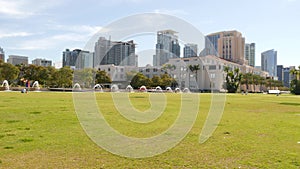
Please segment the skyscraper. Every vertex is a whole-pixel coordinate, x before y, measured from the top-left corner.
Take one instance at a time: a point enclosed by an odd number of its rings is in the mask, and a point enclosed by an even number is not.
[[[291,82],[295,77],[295,75],[293,75],[289,72],[293,69],[295,69],[295,66],[289,66],[291,67],[287,67],[283,68],[283,83],[285,87],[290,87]]]
[[[95,50],[94,57],[94,67],[95,67],[101,64],[101,60],[102,61],[104,57],[107,53],[111,46],[111,42],[110,39],[108,40],[104,37],[100,37],[96,43],[95,42],[95,47],[94,52]]]
[[[245,46],[245,61],[247,61],[249,66],[255,67],[255,43],[246,43]]]
[[[114,41],[108,40],[103,37],[100,37],[98,41],[95,44],[94,64],[94,68],[95,67],[99,65],[104,65],[113,64],[117,66],[137,66],[137,57],[135,53],[135,45],[136,45],[133,41],[133,40],[125,42],[119,41]]]
[[[92,53],[88,51],[84,51],[82,50],[79,54],[77,58],[77,61],[75,67],[79,69],[89,68],[93,68],[93,65],[94,53]]]
[[[0,47],[0,61],[1,59],[4,63],[5,59],[5,53],[3,49],[3,48]]]
[[[219,57],[237,63],[242,64],[245,62],[244,61],[245,39],[239,31],[234,30],[232,31],[226,31],[214,33],[207,35],[206,38],[205,49],[208,51],[204,52],[208,55],[214,54],[213,55],[216,53],[213,51],[217,51],[219,56]]]
[[[70,51],[69,49],[65,49],[67,50],[63,52],[63,67],[65,66],[69,66],[77,69],[92,68],[93,68],[93,53],[79,49],[74,49],[76,50]]]
[[[78,56],[81,51],[80,49],[76,49],[72,51],[68,50],[70,49],[65,49],[67,50],[63,52],[63,61],[62,59],[63,67],[67,66],[74,67],[75,67]]]
[[[193,57],[197,56],[198,47],[197,44],[193,44],[187,43],[189,44],[185,44],[184,51],[184,56],[182,57],[186,58]]]
[[[164,64],[170,60],[168,59],[175,58],[179,58],[180,56],[180,46],[178,40],[178,36],[175,34],[178,33],[172,30],[163,30],[157,32],[157,36],[156,53],[153,57],[153,65],[156,66],[160,66]]]
[[[283,65],[277,65],[277,73],[278,81],[283,81],[283,75],[284,77],[283,72],[283,68],[284,70]]]
[[[261,53],[261,69],[264,71],[268,72],[271,78],[272,77],[276,77],[277,79],[277,50],[276,52],[273,48],[272,50],[264,51],[266,52]]]

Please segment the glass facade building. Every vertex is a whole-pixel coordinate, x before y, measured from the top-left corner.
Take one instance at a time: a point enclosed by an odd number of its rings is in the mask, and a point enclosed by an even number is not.
[[[277,77],[277,50],[276,52],[273,48],[272,50],[264,51],[266,52],[261,53],[261,69],[264,71],[268,72],[270,77],[278,78]]]
[[[197,44],[185,44],[184,51],[184,56],[182,57],[186,58],[193,57],[197,56],[198,51],[198,47]]]
[[[253,43],[247,44],[249,43],[245,44],[245,59],[250,66],[255,67],[255,43]]]
[[[172,30],[164,30],[162,31],[158,31],[157,33],[157,37],[156,52],[154,56],[153,57],[153,65],[156,66],[161,66],[169,61],[169,59],[174,58],[179,58],[180,56],[180,46],[178,40],[178,36],[175,34],[178,33]]]

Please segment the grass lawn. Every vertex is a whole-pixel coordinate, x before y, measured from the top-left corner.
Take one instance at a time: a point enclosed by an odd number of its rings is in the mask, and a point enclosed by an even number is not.
[[[180,144],[168,151],[158,156],[140,159],[127,158],[114,155],[98,147],[84,132],[78,120],[75,112],[71,93],[47,92],[31,92],[24,94],[17,92],[0,92],[0,168],[295,168],[300,169],[300,130],[300,96],[284,95],[278,96],[272,95],[254,94],[242,95],[238,94],[232,95],[227,95],[223,117],[217,129],[211,138],[203,144],[199,144],[198,139],[209,110],[211,94],[200,94],[200,111],[197,119],[192,129]],[[168,102],[166,112],[155,121],[148,124],[138,124],[128,121],[119,114],[113,104],[110,93],[97,93],[97,103],[102,109],[106,120],[119,132],[132,137],[148,137],[156,135],[169,128],[176,119],[180,103],[179,94],[167,94]],[[150,107],[148,100],[148,94],[135,93],[130,95],[133,105],[140,110],[145,110]]]

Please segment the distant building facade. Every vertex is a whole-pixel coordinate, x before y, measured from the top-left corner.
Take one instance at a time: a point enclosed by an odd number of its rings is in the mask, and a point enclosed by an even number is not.
[[[149,78],[153,78],[153,76],[159,76],[165,73],[165,72],[162,68],[161,66],[155,66],[147,65],[144,67],[139,67],[139,72],[143,74],[144,75]]]
[[[156,52],[153,58],[153,66],[161,66],[169,61],[169,59],[175,58],[179,58],[180,56],[180,46],[178,40],[177,32],[176,32],[172,30],[161,30],[163,31],[158,31],[157,34]]]
[[[75,68],[77,69],[92,68],[93,68],[93,65],[94,53],[87,51],[82,51],[84,50],[80,51],[78,55],[76,65],[75,63]]]
[[[283,65],[277,65],[277,73],[278,81],[283,81],[283,76],[284,78],[283,72],[283,68],[284,70]]]
[[[109,64],[111,65],[99,65],[95,67],[98,70],[105,71],[111,79],[112,80],[112,84],[117,84],[119,88],[126,88],[126,86],[130,84],[131,79],[128,79],[127,74],[125,73],[130,72],[138,72],[138,67],[134,66],[117,66],[113,64]]]
[[[96,67],[99,65],[106,65],[113,64],[117,66],[137,66],[138,63],[137,56],[135,53],[135,47],[136,45],[133,40],[125,42],[119,41],[114,41],[108,40],[103,37],[100,37],[98,41],[95,44],[94,63],[94,67]]]
[[[282,81],[284,86],[286,87],[290,87],[291,82],[295,77],[296,76],[292,74],[289,72],[293,69],[295,69],[295,66],[285,67],[281,66],[283,65],[278,65],[280,66],[277,66],[277,71],[281,71],[282,72],[277,72],[278,78],[278,80]],[[281,77],[279,76],[282,75]]]
[[[53,61],[44,59],[38,58],[33,60],[32,61],[33,66],[34,65],[41,66],[45,67],[52,66],[52,62]]]
[[[244,61],[245,39],[239,31],[234,30],[232,31],[226,31],[214,33],[210,34],[206,36],[205,48],[204,55],[216,55],[216,51],[220,58],[240,64],[244,64]]]
[[[198,48],[197,44],[195,44],[187,43],[189,44],[185,44],[184,49],[183,48],[184,53],[183,57],[186,58],[198,56],[197,54],[198,52]]]
[[[249,66],[255,67],[255,43],[246,43],[245,46],[245,52],[244,57],[245,55],[245,60]]]
[[[267,72],[261,70],[248,65],[241,65],[237,63],[231,62],[213,55],[206,55],[208,56],[201,57],[181,58],[171,59],[167,64],[175,65],[176,69],[172,70],[168,73],[172,75],[173,78],[175,78],[180,88],[182,89],[186,87],[192,89],[190,90],[205,91],[213,90],[220,91],[225,91],[224,87],[225,79],[226,75],[224,71],[224,67],[228,67],[232,70],[236,69],[236,68],[240,69],[241,73],[252,73],[260,76],[265,77],[269,76]],[[197,75],[189,70],[189,65],[199,65],[199,70],[197,71]],[[260,90],[258,87],[256,90]]]
[[[277,50],[276,52],[273,48],[272,50],[269,50],[261,53],[261,69],[264,71],[268,72],[270,76],[271,77],[275,77],[273,78],[277,79]]]
[[[28,65],[28,57],[26,56],[13,55],[9,55],[8,60],[7,58],[7,63],[10,63],[14,65],[19,65],[23,64],[24,65]]]
[[[62,64],[63,62],[63,67],[68,66],[72,67],[70,68],[80,69],[89,68],[93,68],[93,65],[94,53],[88,52],[90,51],[85,51],[80,49],[76,49],[72,51],[71,51],[68,49],[66,49],[63,53],[63,59]]]
[[[0,47],[0,61],[1,59],[4,63],[5,59],[5,53],[3,49],[3,48]]]

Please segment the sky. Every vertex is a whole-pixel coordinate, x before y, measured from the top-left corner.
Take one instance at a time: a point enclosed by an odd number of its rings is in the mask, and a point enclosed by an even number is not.
[[[52,60],[54,62],[61,62],[62,58],[62,52],[66,49],[83,48],[93,35],[109,24],[120,19],[131,15],[143,13],[159,13],[171,15],[182,19],[194,26],[205,35],[210,33],[222,31],[236,30],[242,33],[245,38],[246,43],[256,43],[256,65],[260,65],[261,52],[272,49],[276,49],[278,57],[277,64],[287,66],[296,66],[300,65],[300,52],[297,50],[300,46],[300,0],[247,0],[243,1],[239,0],[209,0],[205,1],[199,0],[188,0],[184,1],[168,0],[161,1],[153,0],[41,0],[0,0],[0,47],[4,49],[6,59],[11,55],[17,55],[28,56],[30,61],[36,58],[43,58]],[[155,49],[155,42],[153,42],[149,48]],[[155,36],[149,39],[155,40]],[[139,47],[143,46],[139,41]]]

